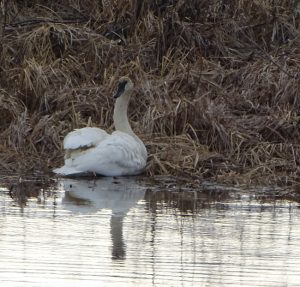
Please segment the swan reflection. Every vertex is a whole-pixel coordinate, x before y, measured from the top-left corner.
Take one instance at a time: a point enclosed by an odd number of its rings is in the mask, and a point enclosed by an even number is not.
[[[110,228],[112,243],[112,259],[124,259],[126,255],[125,246],[123,239],[123,220],[129,210],[136,205],[139,200],[143,199],[147,188],[141,184],[137,178],[114,178],[104,178],[87,180],[85,179],[68,179],[66,178],[60,179],[59,183],[65,191],[63,202],[67,209],[72,211],[74,213],[94,213],[103,210],[111,210]]]

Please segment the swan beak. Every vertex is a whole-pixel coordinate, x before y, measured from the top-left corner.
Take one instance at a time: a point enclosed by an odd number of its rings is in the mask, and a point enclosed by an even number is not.
[[[126,81],[121,81],[123,82],[119,82],[117,89],[114,93],[113,96],[114,99],[116,99],[121,96],[124,92],[125,91],[125,87],[127,83]]]

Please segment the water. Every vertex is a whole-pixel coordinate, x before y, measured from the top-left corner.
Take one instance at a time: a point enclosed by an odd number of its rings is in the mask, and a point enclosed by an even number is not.
[[[45,190],[42,186],[32,183],[22,183],[15,186],[9,191],[3,188],[0,192],[0,287],[53,286],[59,287],[96,286],[299,286],[300,278],[300,210],[298,204],[293,202],[260,200],[250,194],[233,191],[179,191],[171,192],[149,187],[136,178],[124,179],[106,178],[97,180],[61,180],[56,187]]]

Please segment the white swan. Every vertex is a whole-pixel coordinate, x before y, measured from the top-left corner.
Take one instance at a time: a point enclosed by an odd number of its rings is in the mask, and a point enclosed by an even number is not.
[[[67,176],[76,175],[84,175],[89,173],[107,176],[115,176],[136,175],[141,173],[145,169],[147,158],[147,151],[143,143],[132,130],[128,120],[127,111],[128,105],[133,88],[133,82],[127,77],[121,77],[118,82],[118,86],[114,96],[116,100],[114,110],[113,118],[116,131],[111,134],[107,134],[103,129],[88,127],[72,131],[64,138],[65,159],[65,163],[63,167],[52,170],[58,174]]]

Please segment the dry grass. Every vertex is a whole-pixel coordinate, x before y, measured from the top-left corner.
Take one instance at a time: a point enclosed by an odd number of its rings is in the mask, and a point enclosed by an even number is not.
[[[225,181],[249,183],[262,182],[274,184],[295,184],[299,179],[299,162],[300,148],[299,139],[300,91],[299,70],[300,64],[299,35],[300,13],[298,1],[272,1],[268,0],[252,1],[235,0],[231,1],[174,0],[162,1],[123,0],[117,1],[18,1],[8,0],[2,9],[0,36],[0,169],[19,171],[48,170],[62,163],[61,141],[64,135],[74,128],[92,125],[112,130],[112,102],[111,95],[116,80],[122,75],[128,74],[136,84],[136,92],[130,107],[130,117],[136,132],[144,139],[150,154],[147,170],[148,175],[166,174],[183,175]]]

